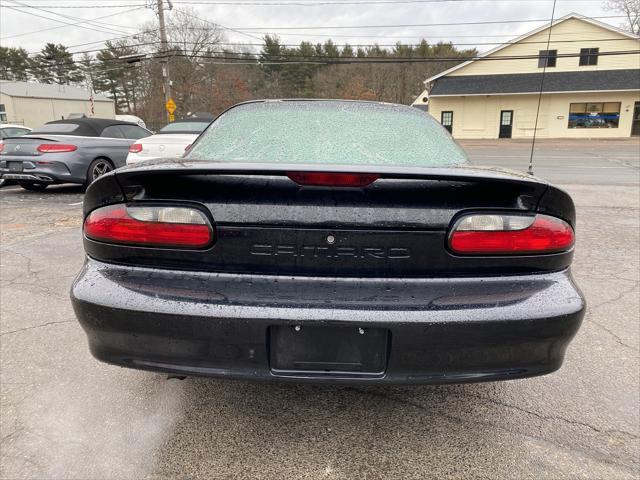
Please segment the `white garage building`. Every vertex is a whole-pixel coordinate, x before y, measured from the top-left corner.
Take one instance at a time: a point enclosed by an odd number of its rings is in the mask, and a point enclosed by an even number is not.
[[[72,114],[81,114],[103,118],[115,118],[115,106],[114,101],[103,95],[94,94],[92,100],[90,91],[75,86],[52,84],[43,84],[32,82],[15,82],[1,81],[0,86],[0,122],[5,123],[21,124],[33,128],[50,121],[67,118]]]

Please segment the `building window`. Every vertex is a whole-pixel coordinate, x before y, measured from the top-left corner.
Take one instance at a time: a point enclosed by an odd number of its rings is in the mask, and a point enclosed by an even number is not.
[[[556,67],[557,54],[557,50],[540,50],[539,53],[538,68],[551,67]]]
[[[0,104],[0,122],[7,122],[7,118],[6,109],[4,104]]]
[[[598,61],[599,48],[584,48],[580,50],[580,57],[579,64],[580,66],[597,65]]]
[[[452,133],[453,117],[453,111],[442,111],[441,114],[441,123],[444,127],[445,129],[449,131],[449,133]]]
[[[568,128],[618,128],[619,122],[621,102],[604,102],[602,103],[571,103],[570,108],[568,124]]]

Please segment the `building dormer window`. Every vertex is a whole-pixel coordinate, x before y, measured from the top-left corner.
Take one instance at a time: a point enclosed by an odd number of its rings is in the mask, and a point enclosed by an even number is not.
[[[551,67],[556,67],[557,54],[557,50],[540,50],[539,53],[538,68]]]
[[[580,51],[580,57],[579,64],[580,66],[597,65],[598,61],[599,48],[582,48]]]

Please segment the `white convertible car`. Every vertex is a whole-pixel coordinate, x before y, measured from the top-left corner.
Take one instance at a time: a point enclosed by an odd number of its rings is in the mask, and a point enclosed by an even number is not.
[[[137,141],[130,146],[126,162],[128,164],[136,163],[141,161],[159,158],[181,157],[185,151],[195,140],[199,135],[211,122],[211,118],[196,118],[195,117],[175,121],[166,125],[155,134],[141,139]]]

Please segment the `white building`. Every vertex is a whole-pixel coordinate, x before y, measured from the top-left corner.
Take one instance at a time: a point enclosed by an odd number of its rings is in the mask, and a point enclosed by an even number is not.
[[[115,106],[114,101],[103,95],[94,94],[92,102],[90,91],[74,86],[53,84],[43,84],[32,82],[18,82],[0,81],[0,122],[6,123],[22,124],[33,128],[50,121],[66,118],[73,114],[81,114],[103,118],[115,118]]]
[[[413,104],[424,108],[458,139],[531,138],[535,128],[537,137],[552,138],[610,138],[640,135],[640,38],[610,25],[576,14],[571,14],[554,21],[553,26],[545,25],[483,54],[478,59],[462,63],[426,80],[426,89]]]

